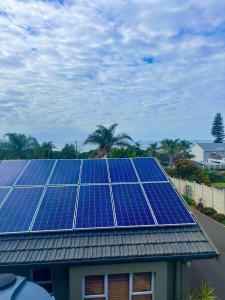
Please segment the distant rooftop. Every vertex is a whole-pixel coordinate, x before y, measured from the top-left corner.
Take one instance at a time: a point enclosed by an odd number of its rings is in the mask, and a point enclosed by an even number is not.
[[[225,151],[225,143],[195,143],[198,145],[203,149],[206,151],[212,151],[214,152]]]

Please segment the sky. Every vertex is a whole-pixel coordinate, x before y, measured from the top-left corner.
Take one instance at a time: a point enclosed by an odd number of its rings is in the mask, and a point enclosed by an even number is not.
[[[0,0],[0,139],[7,132],[20,132],[33,135],[40,140],[51,140],[57,145],[76,140],[83,141],[94,129],[97,124],[109,125],[115,122],[119,123],[118,130],[129,133],[135,140],[159,140],[165,138],[210,139],[210,127],[216,112],[220,112],[225,116],[225,0],[219,0],[110,0],[44,0]]]

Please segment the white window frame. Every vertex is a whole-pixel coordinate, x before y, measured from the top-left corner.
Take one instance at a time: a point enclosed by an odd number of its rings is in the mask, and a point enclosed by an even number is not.
[[[82,282],[82,299],[84,300],[89,299],[104,298],[104,300],[108,300],[108,274],[103,274],[101,275],[87,275],[83,277]],[[85,295],[85,277],[89,277],[90,276],[104,276],[104,294],[94,295]]]
[[[103,274],[101,275],[87,275],[82,277],[82,300],[90,299],[103,298],[105,299],[103,300],[108,300],[108,276],[111,275],[115,275],[113,274]],[[89,277],[90,276],[104,276],[104,294],[94,295],[85,295],[85,277]],[[133,292],[133,274],[144,273],[142,272],[135,272],[133,273],[118,273],[121,274],[128,274],[129,276],[129,300],[132,300],[132,296],[137,296],[150,295],[152,296],[152,300],[154,300],[154,295],[155,277],[155,273],[153,272],[143,272],[151,274],[151,284],[152,290],[150,291],[137,292]]]
[[[133,274],[136,274],[141,273],[143,272],[133,272],[135,273],[130,273],[129,276],[129,300],[132,300],[133,295],[134,296],[138,296],[151,295],[153,300],[154,298],[153,299],[154,295],[154,273],[152,272],[145,272],[143,273],[148,273],[151,274],[151,289],[152,287],[151,291],[147,291],[135,292],[133,290]]]

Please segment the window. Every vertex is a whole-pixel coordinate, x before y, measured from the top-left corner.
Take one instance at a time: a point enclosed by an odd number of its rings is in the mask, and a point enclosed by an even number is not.
[[[97,275],[99,276],[87,276],[85,277],[84,288],[84,299],[107,300],[106,299],[106,276],[102,275]]]
[[[119,300],[117,299],[129,300],[129,274],[119,274],[115,275],[109,275],[108,278],[108,300]]]
[[[36,269],[33,269],[32,276],[33,283],[34,282],[38,284],[48,291],[50,293],[52,293],[52,273],[50,268],[40,268]]]
[[[153,300],[153,281],[154,277],[152,273],[148,272],[142,273],[120,274],[107,275],[85,276],[83,283],[83,299],[108,300]]]
[[[130,275],[130,285],[132,300],[150,300],[154,299],[152,297],[153,294],[152,289],[152,273],[135,273]]]

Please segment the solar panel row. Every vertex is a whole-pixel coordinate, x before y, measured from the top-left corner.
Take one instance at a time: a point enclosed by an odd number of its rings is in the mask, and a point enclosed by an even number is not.
[[[9,192],[9,188],[0,188],[0,203],[2,200],[2,206],[0,209],[0,232],[4,233],[9,232],[14,232],[37,231],[63,230],[101,228],[143,226],[170,225],[195,224],[194,220],[170,183],[144,183],[142,188],[142,184],[118,184],[112,185],[112,195],[110,194],[110,184],[100,185],[75,186],[47,187],[45,191],[43,187],[16,187]],[[8,198],[4,200],[8,192],[9,194]]]
[[[145,182],[158,181],[166,181],[168,180],[156,162],[153,158],[134,158],[133,161],[130,159],[106,159],[84,160],[83,159],[81,168],[81,160],[33,160],[29,161],[25,160],[19,160],[3,161],[0,165],[0,186],[10,186],[14,185],[19,186],[54,185],[89,184],[108,183],[133,182],[137,182],[141,181]]]

